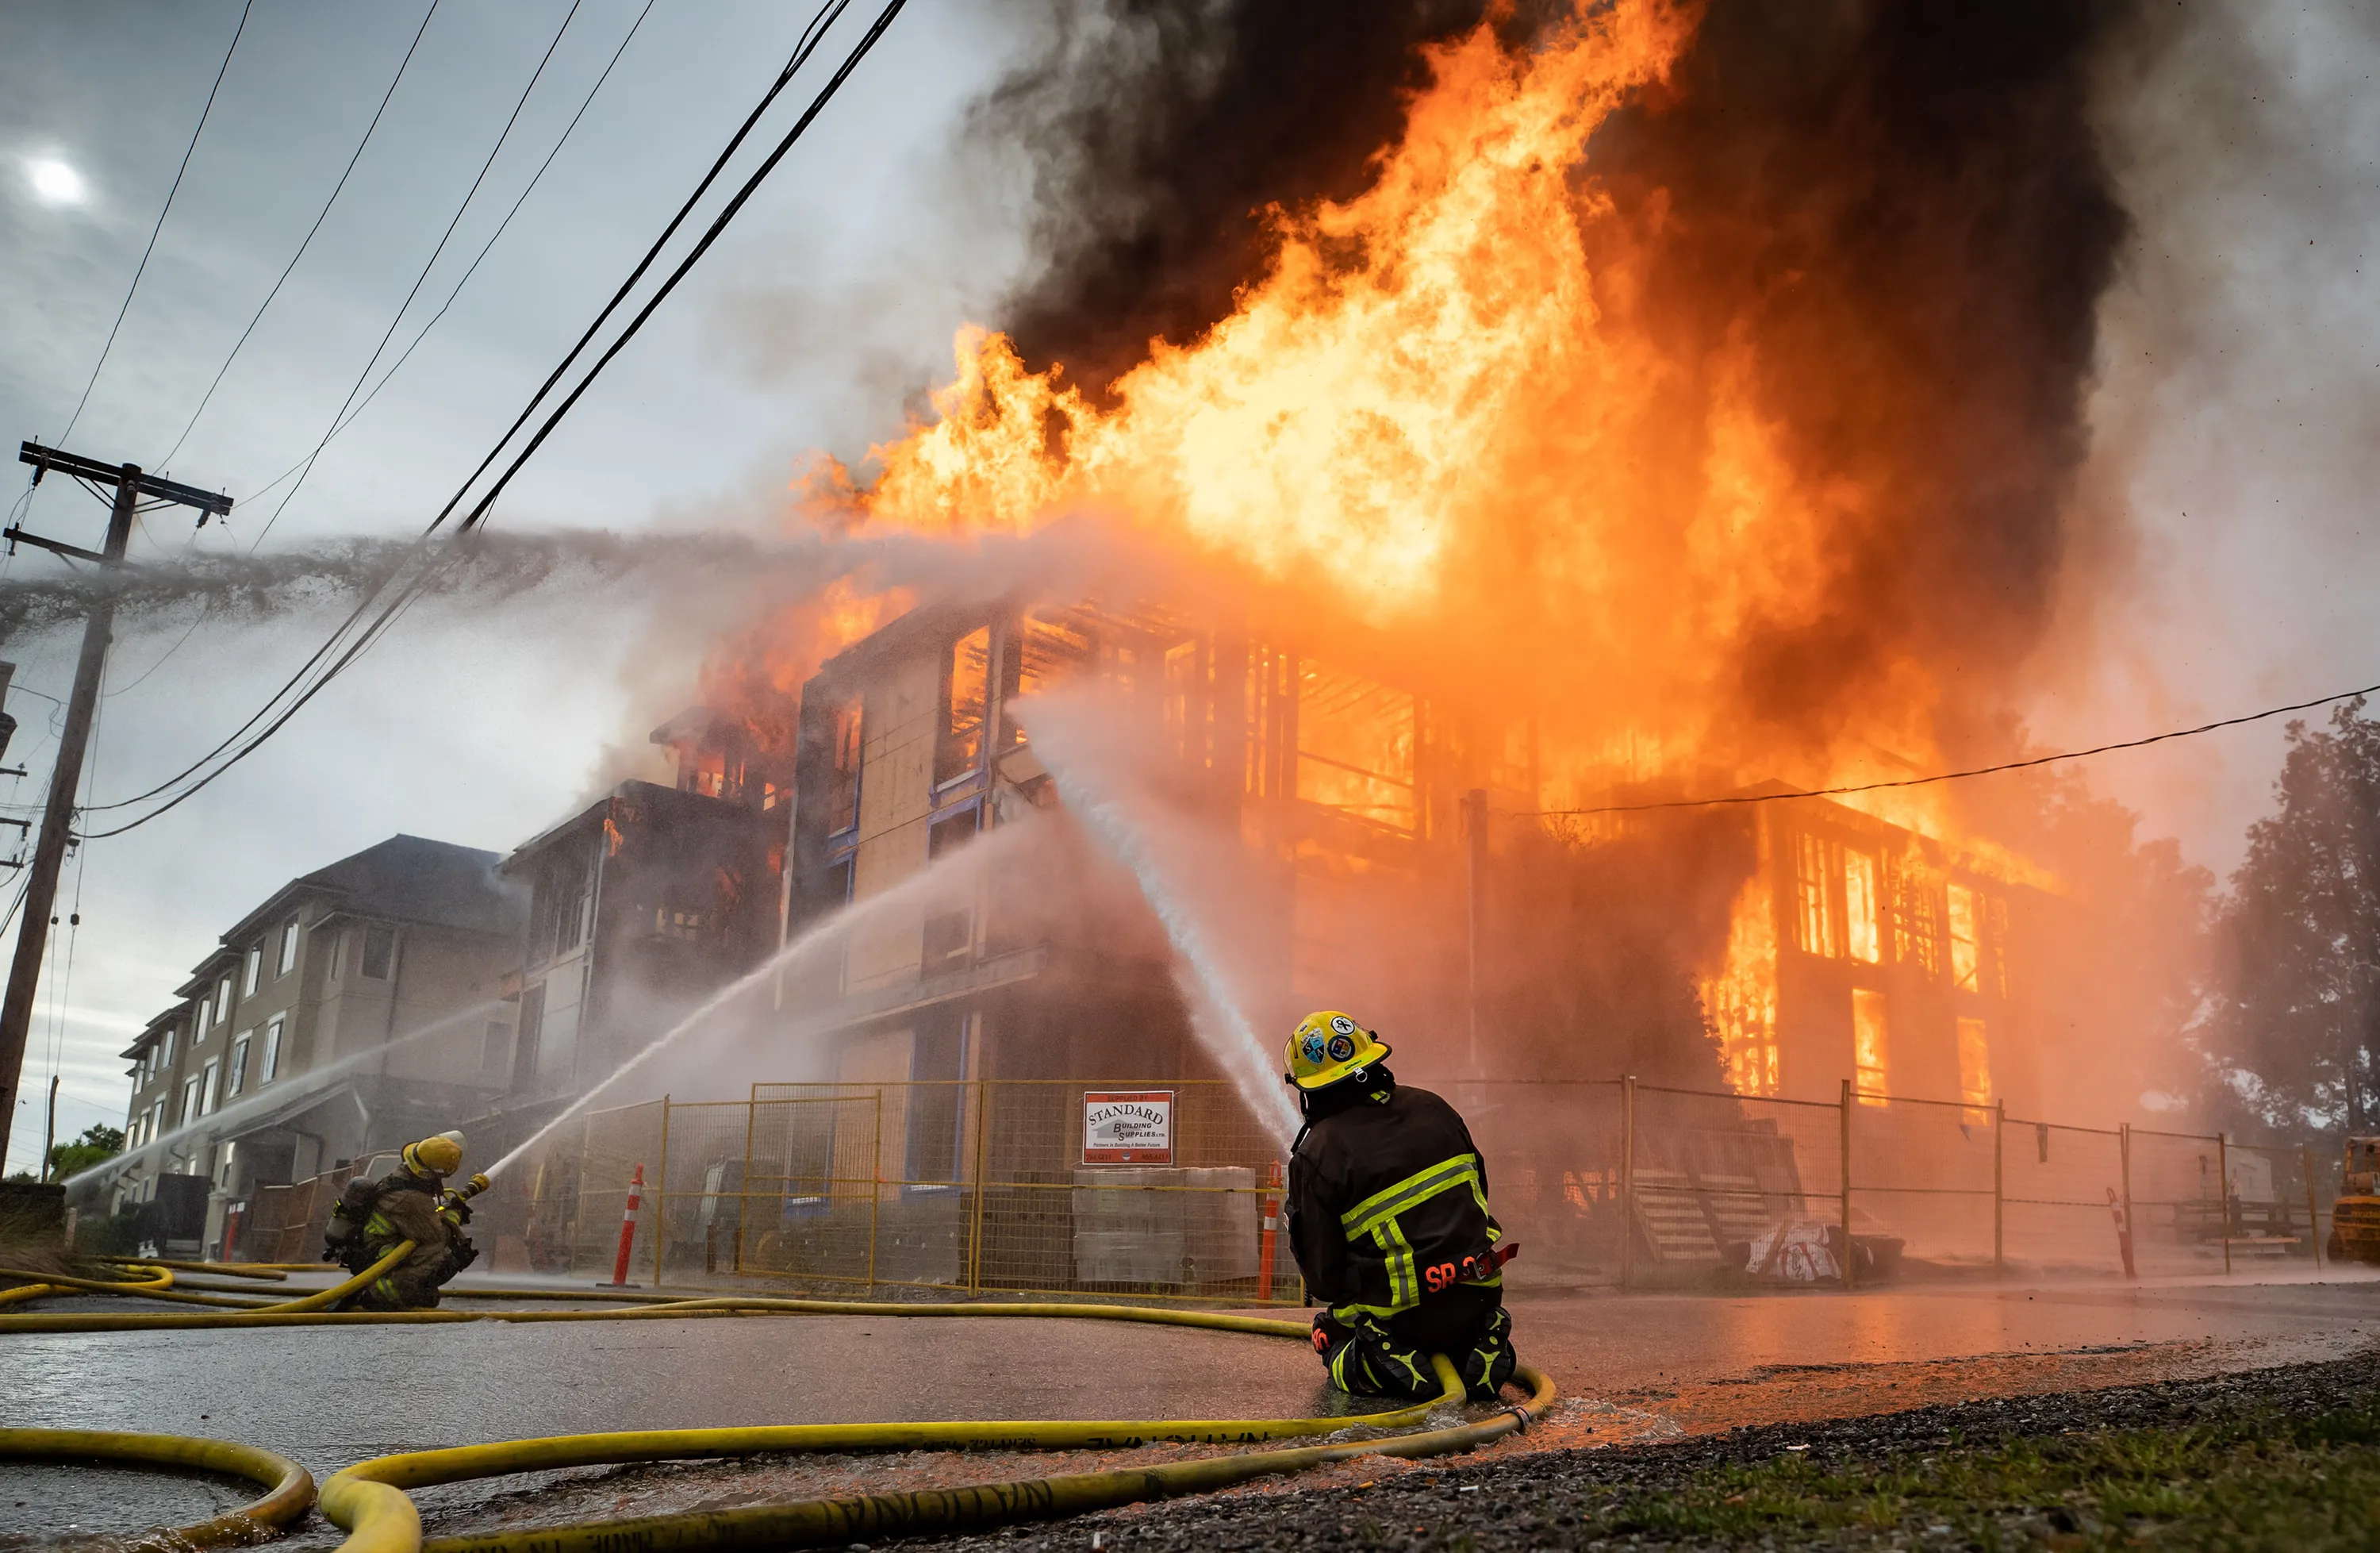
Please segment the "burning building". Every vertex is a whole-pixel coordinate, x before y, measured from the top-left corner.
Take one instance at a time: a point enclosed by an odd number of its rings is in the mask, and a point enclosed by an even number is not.
[[[846,532],[1025,536],[1063,552],[1067,516],[1087,514],[1154,561],[1133,582],[1047,576],[999,598],[913,600],[855,575],[832,607],[808,607],[722,643],[710,680],[758,687],[735,714],[769,750],[798,683],[787,930],[872,899],[1052,795],[1126,872],[1148,904],[1055,917],[1042,890],[938,906],[788,983],[813,1078],[1197,1070],[1226,1046],[1190,1037],[1214,1021],[1274,1031],[1307,1005],[1358,1004],[1407,1032],[1399,1060],[1412,1073],[1656,1077],[1830,1101],[1844,1084],[1979,1104],[2076,1087],[2073,858],[2020,858],[1967,795],[1942,786],[1743,804],[1742,799],[1888,783],[2021,746],[2011,669],[2041,634],[2083,522],[2070,505],[2097,306],[2125,230],[2087,116],[2088,72],[2111,23],[2088,8],[1848,6],[1795,20],[1752,3],[1401,11],[1384,53],[1318,92],[1381,139],[1290,164],[1237,144],[1231,114],[1306,21],[1222,6],[1215,73],[1178,78],[1125,53],[1016,83],[1062,196],[1076,200],[1092,235],[1054,250],[1009,332],[965,331],[929,415],[850,469],[824,459],[805,486],[803,518]],[[1172,220],[1182,201],[1260,214],[1214,241]],[[2112,1025],[2082,1039],[2105,1050],[2150,1038]],[[1262,187],[1206,188],[1261,162]],[[1197,899],[1156,900],[1149,873]],[[1093,834],[1128,810],[1138,835]]]
[[[1610,1028],[1618,1005],[1547,1014],[1512,991],[1597,945],[1534,942],[1516,918],[1537,911],[1513,875],[1565,867],[1545,852],[1546,811],[1530,727],[1481,726],[1457,695],[1435,696],[1397,673],[1394,642],[1334,628],[1326,657],[1285,626],[1215,625],[1183,608],[1017,602],[923,606],[831,659],[803,691],[787,932],[881,892],[996,825],[1054,804],[1062,784],[1027,727],[1051,698],[1079,697],[1125,758],[1129,791],[1090,794],[1138,805],[1142,822],[1195,836],[1211,894],[1188,904],[1261,1029],[1281,1029],[1305,1007],[1356,1005],[1393,1030],[1413,1070],[1476,1077],[1488,1070],[1616,1078],[1635,1054]],[[1666,883],[1633,887],[1626,910],[1648,920],[1687,915],[1680,897],[1718,894],[1729,907],[1635,972],[1689,984],[1711,1047],[1706,1074],[1746,1094],[1833,1100],[1840,1085],[1988,1103],[2011,1093],[2028,1100],[2026,938],[2061,911],[2036,874],[2002,851],[1985,857],[1830,801],[1737,805],[1687,830],[1624,805],[1562,850],[1573,865],[1608,847],[1649,852]],[[1138,899],[1060,911],[1050,896],[1087,887],[1020,854],[965,902],[938,901],[802,979],[791,1002],[808,1036],[850,1053],[809,1064],[816,1076],[870,1080],[1173,1076],[1208,1071],[1167,964],[1179,950]],[[1556,1048],[1552,1064],[1512,1048]]]

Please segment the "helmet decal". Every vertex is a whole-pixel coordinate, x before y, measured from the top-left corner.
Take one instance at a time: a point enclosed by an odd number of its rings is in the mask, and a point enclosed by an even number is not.
[[[1358,1028],[1354,1021],[1343,1014],[1332,1015],[1330,1022],[1332,1029],[1338,1035],[1351,1037],[1356,1033]]]
[[[1354,1040],[1344,1033],[1332,1035],[1329,1041],[1327,1048],[1330,1058],[1335,1062],[1342,1062],[1354,1056],[1355,1046]]]
[[[1309,1062],[1318,1064],[1325,1059],[1325,1039],[1319,1032],[1308,1032],[1303,1039],[1302,1046],[1305,1056]]]

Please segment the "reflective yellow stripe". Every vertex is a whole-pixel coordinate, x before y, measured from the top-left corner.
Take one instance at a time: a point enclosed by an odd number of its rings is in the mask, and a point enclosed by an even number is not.
[[[1378,1223],[1396,1217],[1407,1209],[1456,1186],[1468,1183],[1478,1192],[1477,1156],[1467,1153],[1441,1162],[1367,1197],[1341,1216],[1343,1233],[1351,1240],[1371,1232]]]
[[[1396,1220],[1390,1217],[1376,1225],[1372,1231],[1374,1241],[1382,1250],[1388,1274],[1391,1304],[1396,1312],[1410,1308],[1419,1302],[1419,1290],[1413,1249]]]

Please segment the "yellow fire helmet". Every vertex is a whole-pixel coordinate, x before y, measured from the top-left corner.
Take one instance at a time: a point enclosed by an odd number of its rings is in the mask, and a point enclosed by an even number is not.
[[[1298,1025],[1286,1043],[1286,1082],[1303,1090],[1315,1091],[1332,1085],[1356,1070],[1373,1065],[1390,1055],[1390,1048],[1343,1011],[1323,1010],[1309,1014]]]
[[[459,1168],[463,1156],[463,1143],[460,1132],[449,1131],[406,1145],[401,1156],[404,1166],[418,1174],[448,1175]]]

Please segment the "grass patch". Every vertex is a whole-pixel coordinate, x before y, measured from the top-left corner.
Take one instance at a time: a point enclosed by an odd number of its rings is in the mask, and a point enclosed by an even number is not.
[[[2358,1397],[2307,1417],[2264,1406],[2220,1422],[2160,1428],[2100,1429],[2047,1437],[1949,1443],[1857,1459],[1788,1454],[1752,1465],[1705,1469],[1679,1484],[1618,1486],[1560,1530],[1572,1545],[1639,1537],[1658,1541],[1964,1546],[1985,1547],[2368,1548],[2380,1546],[2380,1403]]]

